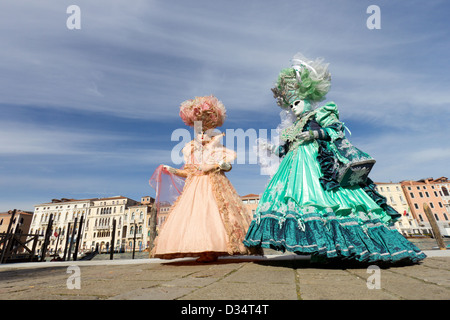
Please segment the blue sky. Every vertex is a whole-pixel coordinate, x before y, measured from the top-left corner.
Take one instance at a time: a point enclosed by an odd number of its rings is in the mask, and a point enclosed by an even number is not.
[[[171,141],[172,131],[185,127],[178,115],[179,103],[195,96],[214,94],[226,105],[228,118],[222,129],[274,129],[279,122],[279,110],[270,91],[281,69],[290,66],[290,58],[299,51],[311,58],[322,57],[329,62],[333,80],[327,100],[337,102],[342,119],[351,131],[350,141],[378,160],[371,174],[373,180],[383,182],[449,176],[450,68],[448,61],[450,46],[450,23],[447,18],[450,7],[449,1],[351,1],[313,0],[271,1],[265,0],[225,1],[51,0],[1,0],[0,5],[0,115],[0,211],[14,209],[32,210],[34,205],[62,197],[78,199],[122,195],[138,200],[142,196],[155,194],[147,182],[158,164],[171,164],[170,152],[179,141]],[[241,195],[263,192],[268,177],[261,175],[257,164],[235,164],[228,176]],[[81,8],[81,30],[68,30],[66,8],[74,3]],[[366,11],[369,5],[379,5],[381,12],[381,29],[368,30],[366,22],[370,15]]]

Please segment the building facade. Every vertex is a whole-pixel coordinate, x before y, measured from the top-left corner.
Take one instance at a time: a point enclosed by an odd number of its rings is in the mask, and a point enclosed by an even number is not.
[[[446,209],[448,217],[450,213],[450,181],[445,177],[441,177],[437,179],[432,180],[435,185],[437,190],[443,201],[443,204]]]
[[[122,248],[122,238],[126,235],[123,233],[124,221],[129,207],[137,205],[139,203],[132,199],[122,196],[117,196],[115,197],[96,199],[92,199],[83,232],[82,251],[92,251],[97,249],[100,252],[108,252],[112,244],[111,243],[113,228],[113,222],[115,219],[116,225],[114,239],[115,237],[114,249],[120,251]]]
[[[392,183],[376,182],[376,190],[387,199],[387,204],[394,208],[397,212],[401,214],[401,218],[395,223],[395,226],[398,231],[405,236],[415,236],[420,235],[424,232],[418,222],[412,214],[405,196],[401,183]]]
[[[429,206],[442,234],[447,236],[450,235],[450,225],[447,196],[445,196],[448,185],[449,186],[447,177],[442,177],[438,179],[429,178],[416,181],[410,180],[401,182],[401,184],[413,217],[417,220],[424,233],[431,235],[431,227],[427,217],[424,211],[424,203]]]
[[[27,233],[31,224],[33,213],[28,211],[16,210],[16,213],[13,219],[11,226],[10,232],[14,232],[17,230],[18,233]],[[0,233],[6,233],[9,225],[11,221],[12,214],[12,210],[8,212],[0,212]]]
[[[143,203],[129,207],[124,219],[121,247],[122,251],[128,252],[133,250],[134,247],[137,252],[138,251],[148,250],[150,246],[151,230],[151,211],[153,207],[153,204],[148,204]]]
[[[157,222],[156,220],[157,230],[159,230],[162,225],[163,225],[167,218],[171,208],[171,205],[169,204],[160,204],[159,209],[157,216]]]
[[[58,253],[63,253],[66,241],[71,239],[75,219],[80,222],[82,216],[84,221],[86,221],[88,211],[92,202],[92,199],[84,199],[80,200],[63,198],[61,199],[54,199],[50,202],[41,204],[35,206],[32,222],[30,226],[30,234],[36,234],[45,235],[51,216],[53,221],[50,240],[48,250],[49,254]],[[37,251],[39,254],[45,237],[41,237],[37,245]],[[75,229],[75,234],[78,234],[77,229]]]
[[[53,199],[52,202],[36,205],[32,221],[30,225],[30,233],[43,235],[46,233],[51,215],[53,220],[49,246],[47,252],[51,254],[58,254],[61,258],[69,245],[73,248],[79,233],[81,236],[79,242],[79,253],[92,251],[97,249],[101,252],[108,252],[113,245],[116,252],[131,251],[135,243],[130,244],[130,239],[134,241],[134,230],[137,230],[135,250],[146,250],[149,244],[149,218],[154,199],[150,197],[142,197],[141,202],[122,196],[105,198],[98,198],[78,200],[74,199]],[[41,237],[37,247],[39,254],[45,237]],[[116,225],[113,244],[111,243],[113,236],[113,224],[114,220]],[[82,219],[81,230],[79,230]]]
[[[8,212],[4,212],[0,213],[0,234],[8,232],[8,227],[10,227],[10,233],[27,234],[29,231],[33,216],[33,212],[17,210],[12,221],[11,222],[12,214],[12,210]],[[25,236],[19,238],[23,242],[28,238]],[[25,250],[21,247],[18,252],[22,252]],[[0,246],[0,248],[3,248],[3,242]]]
[[[252,194],[247,194],[249,195],[241,196],[241,199],[249,214],[250,218],[253,218],[253,216],[256,212],[256,210],[258,206],[260,198],[260,195]]]

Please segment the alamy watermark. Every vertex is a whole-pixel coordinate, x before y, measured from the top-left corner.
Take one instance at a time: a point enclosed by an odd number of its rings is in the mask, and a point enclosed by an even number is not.
[[[73,265],[68,267],[66,273],[71,274],[68,278],[66,282],[66,285],[69,290],[77,289],[81,289],[81,271],[79,267],[75,265]]]
[[[376,29],[381,29],[381,10],[379,6],[375,5],[371,5],[367,8],[366,13],[368,14],[372,14],[367,18],[366,23],[367,28],[371,30]]]
[[[66,27],[70,30],[77,30],[81,29],[81,10],[79,6],[77,5],[71,5],[67,7],[66,13],[71,15],[67,18],[66,23]]]
[[[66,13],[71,15],[66,19],[66,25],[69,30],[81,30],[81,8],[77,5],[71,5],[66,8]],[[366,13],[371,15],[366,19],[366,25],[368,29],[372,30],[377,29],[381,29],[381,8],[377,5],[371,5],[367,7]]]
[[[375,265],[372,265],[367,268],[367,273],[371,274],[367,279],[366,284],[367,288],[371,290],[376,289],[381,289],[381,272],[380,267],[379,267]]]

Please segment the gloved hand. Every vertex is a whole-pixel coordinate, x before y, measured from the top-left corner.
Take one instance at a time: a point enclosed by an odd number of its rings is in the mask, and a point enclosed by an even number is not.
[[[319,139],[321,139],[325,138],[326,133],[321,129],[319,130],[311,130],[303,132],[296,137],[298,141],[299,141],[303,143]]]
[[[163,165],[163,168],[167,171],[171,173],[175,173],[176,169],[167,165]]]
[[[219,163],[219,169],[223,171],[230,171],[232,167],[230,163],[222,161],[220,162]]]

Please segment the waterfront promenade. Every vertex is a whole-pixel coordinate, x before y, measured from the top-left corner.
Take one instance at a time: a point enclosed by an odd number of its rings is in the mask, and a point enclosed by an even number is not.
[[[352,266],[312,265],[308,257],[292,255],[269,254],[265,256],[223,257],[214,263],[198,263],[189,258],[172,260],[146,259],[101,260],[58,262],[43,262],[0,265],[0,300],[7,300],[203,300],[315,300],[319,299],[336,300],[450,300],[450,250],[431,250],[425,252],[429,257],[417,265],[388,267],[379,269]]]

